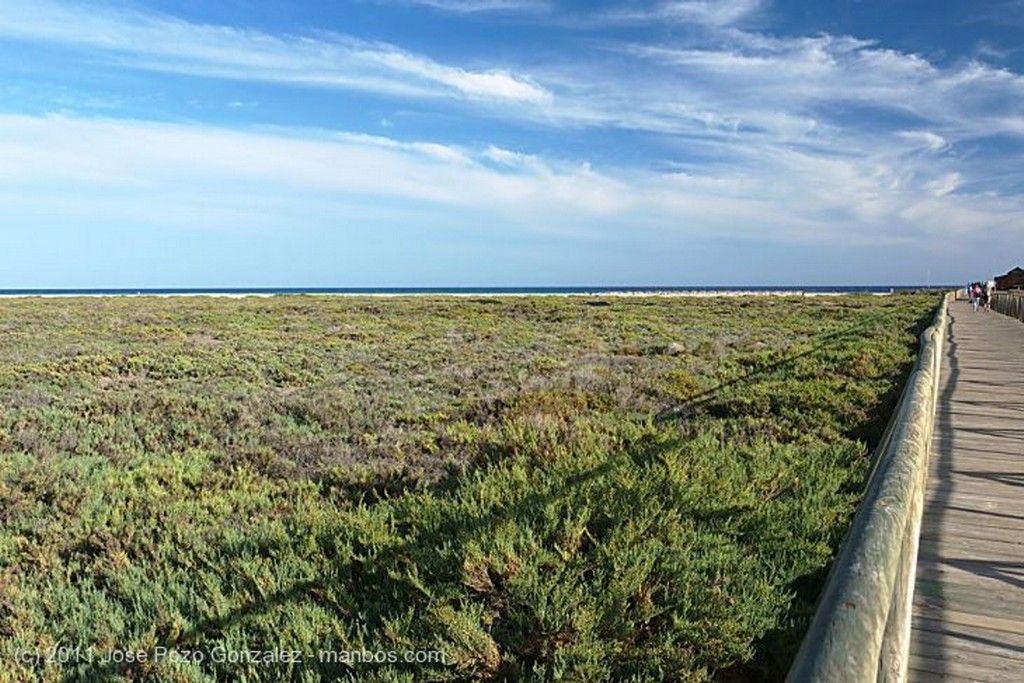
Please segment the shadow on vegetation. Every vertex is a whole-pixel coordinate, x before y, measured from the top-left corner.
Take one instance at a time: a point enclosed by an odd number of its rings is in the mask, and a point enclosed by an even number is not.
[[[288,588],[244,605],[218,618],[205,620],[175,638],[162,638],[156,647],[182,651],[202,650],[232,627],[293,603],[310,601],[322,606],[329,605],[341,620],[359,620],[369,632],[385,629],[387,620],[397,618],[414,606],[428,610],[429,597],[422,588],[395,569],[438,562],[437,544],[464,545],[473,539],[494,534],[498,526],[510,520],[529,519],[563,496],[560,490],[545,494],[527,493],[513,507],[501,506],[485,516],[472,518],[459,515],[457,507],[447,511],[427,535],[414,536],[407,541],[378,550],[359,546],[351,556],[334,564],[332,577],[297,582]],[[547,663],[546,680],[555,680],[553,651],[573,634],[564,632],[547,632],[541,628],[525,629],[497,623],[498,639],[520,656],[515,663],[497,657],[462,663],[463,671],[454,680],[529,680],[537,662]],[[95,664],[62,678],[65,683],[94,683],[98,681],[147,680],[146,664]],[[358,679],[359,666],[317,661],[316,653],[307,653],[306,663],[289,678],[298,681],[303,673],[312,672],[326,680]],[[610,474],[616,465],[612,461],[566,478],[565,487],[577,487]],[[470,588],[480,592],[499,591],[505,579],[489,570]],[[630,454],[634,461],[654,462],[669,445],[649,445]],[[443,567],[433,567],[447,578],[458,577],[464,572],[463,564],[446,557]],[[284,543],[264,543],[259,554],[271,558],[289,550]],[[246,556],[251,549],[244,546],[223,549],[226,561]],[[336,651],[350,649],[347,644],[335,643],[330,646]],[[325,600],[325,596],[336,594],[342,586],[342,599]],[[589,540],[585,538],[579,552],[588,552]],[[277,647],[277,643],[263,643],[258,649]],[[416,672],[415,665],[405,665],[408,671]],[[218,669],[218,680],[227,673]]]
[[[784,370],[794,367],[800,360],[818,355],[840,344],[860,340],[881,320],[877,314],[840,330],[816,337],[811,347],[798,353],[783,354],[780,358],[760,365],[739,377],[716,385],[657,415],[655,419],[658,424],[692,417],[703,411],[710,411],[715,417],[729,417],[728,398],[733,391],[753,385]],[[877,409],[871,411],[871,416],[865,423],[854,426],[845,436],[863,442],[873,449],[883,434],[890,417],[897,403],[914,364],[912,360],[902,365],[889,391],[879,396]],[[907,331],[916,341],[930,324],[930,316],[915,322]]]

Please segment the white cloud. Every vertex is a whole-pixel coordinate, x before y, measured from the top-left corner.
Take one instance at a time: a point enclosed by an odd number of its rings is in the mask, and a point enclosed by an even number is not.
[[[933,152],[943,151],[949,148],[949,144],[947,140],[940,135],[934,133],[929,131],[914,130],[912,131],[899,131],[896,133],[899,137],[912,143],[918,143],[922,149]]]
[[[355,133],[285,129],[237,131],[206,126],[64,117],[0,116],[0,183],[20,208],[42,220],[66,220],[69,215],[89,216],[91,220],[132,221],[142,229],[153,227],[288,230],[302,217],[342,225],[352,207],[371,201],[383,217],[399,215],[410,227],[439,215],[467,230],[527,234],[571,234],[583,240],[631,235],[639,244],[710,237],[752,238],[794,243],[866,245],[908,243],[926,234],[937,238],[957,231],[1007,225],[1023,207],[1019,198],[987,197],[961,192],[962,177],[945,162],[936,164],[899,150],[863,158],[824,158],[814,153],[777,148],[746,156],[728,167],[662,173],[609,167],[597,170],[582,161],[553,161],[502,147],[460,148],[428,141],[406,141]],[[960,224],[950,227],[949,216],[956,216]]]
[[[551,3],[546,0],[377,0],[381,2],[390,2],[394,4],[419,5],[447,12],[462,14],[469,14],[489,12],[535,12],[548,11],[552,9]]]
[[[648,5],[643,4],[618,9],[604,13],[599,18],[600,22],[616,23],[680,22],[712,27],[723,27],[733,25],[750,18],[762,10],[765,0],[666,0]]]
[[[230,205],[239,229],[276,224],[279,229],[287,229],[289,213],[310,202],[332,206],[335,213],[344,215],[346,205],[363,201],[421,205],[425,211],[472,211],[482,216],[500,216],[504,227],[534,231],[583,228],[592,218],[616,212],[631,204],[631,187],[578,165],[537,165],[542,175],[513,168],[496,169],[486,163],[489,152],[468,150],[431,142],[406,142],[362,134],[286,129],[235,131],[206,126],[52,116],[38,117],[0,115],[0,182],[6,191],[36,206],[39,216],[78,205],[93,218],[104,199],[110,217],[132,215],[142,228],[196,217],[208,205],[214,213]],[[278,215],[268,214],[263,204],[277,198]],[[246,197],[261,199],[246,218]],[[562,223],[562,228],[540,219],[544,215]]]
[[[798,143],[817,147],[824,154],[847,153],[886,130],[896,135],[900,130],[918,129],[943,138],[948,147],[1000,134],[1020,135],[1020,119],[1009,114],[1024,106],[1024,79],[1012,72],[973,62],[940,68],[917,55],[880,48],[871,41],[842,36],[776,37],[730,28],[717,33],[712,41],[700,36],[677,39],[671,44],[604,43],[613,56],[604,62],[592,60],[576,74],[566,69],[555,78],[542,73],[545,83],[559,82],[558,97],[550,107],[567,119],[655,132],[746,145]],[[908,145],[914,141],[904,136],[899,143]]]
[[[506,149],[491,145],[483,153],[483,157],[499,165],[517,169],[525,170],[536,173],[548,173],[548,168],[536,155],[526,154]]]
[[[671,2],[665,2],[658,8],[657,13],[660,17],[673,18],[716,26],[727,26],[749,17],[763,8],[764,0],[676,0]]]
[[[945,174],[941,177],[926,183],[925,187],[936,197],[944,197],[955,191],[960,186],[962,179],[959,173],[953,172]]]
[[[472,99],[535,103],[549,100],[550,94],[528,78],[503,69],[470,70],[443,64],[402,50],[393,45],[363,41],[347,36],[276,36],[256,31],[220,26],[194,24],[160,14],[42,0],[7,3],[0,15],[0,36],[52,42],[96,50],[119,63],[136,67],[201,75],[334,88],[346,88],[412,96],[454,96]]]
[[[585,77],[560,74],[558,106],[574,105],[560,113],[592,125],[626,128],[659,135],[659,164],[684,171],[689,179],[708,177],[745,182],[733,197],[737,221],[745,220],[740,210],[752,202],[765,212],[781,212],[790,219],[766,230],[789,240],[835,240],[854,243],[909,241],[960,229],[939,218],[942,205],[976,231],[1007,225],[1007,208],[1023,204],[1024,171],[1018,162],[1024,143],[1024,118],[1012,114],[1024,107],[1024,83],[1018,74],[972,62],[939,67],[918,56],[881,48],[871,41],[838,36],[775,37],[730,28],[719,32],[713,42],[698,36],[676,40],[673,45],[604,43],[614,59],[587,64]],[[1009,135],[994,148],[989,138]],[[754,210],[749,220],[765,225]]]

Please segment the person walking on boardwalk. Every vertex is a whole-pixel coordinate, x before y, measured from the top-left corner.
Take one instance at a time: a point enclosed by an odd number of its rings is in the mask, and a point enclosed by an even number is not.
[[[996,286],[996,284],[993,278],[989,278],[984,285],[984,307],[986,311],[990,311],[992,299]]]
[[[979,282],[974,282],[971,287],[971,295],[970,299],[974,311],[977,312],[980,302],[981,302],[982,292],[981,286]]]

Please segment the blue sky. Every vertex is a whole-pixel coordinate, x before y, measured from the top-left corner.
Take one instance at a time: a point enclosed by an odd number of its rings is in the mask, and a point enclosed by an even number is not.
[[[0,30],[0,287],[602,285],[952,284],[1002,273],[1024,259],[1024,0],[623,0],[372,0],[288,2],[265,0],[2,0]]]

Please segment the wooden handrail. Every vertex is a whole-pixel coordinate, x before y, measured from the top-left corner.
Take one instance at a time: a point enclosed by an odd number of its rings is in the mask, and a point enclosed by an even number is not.
[[[809,629],[786,680],[791,683],[901,681],[906,677],[913,589],[930,445],[938,394],[948,303],[955,294],[951,292],[942,299],[931,326],[921,335],[919,356],[876,453],[876,464],[865,489],[865,493],[825,585]]]

